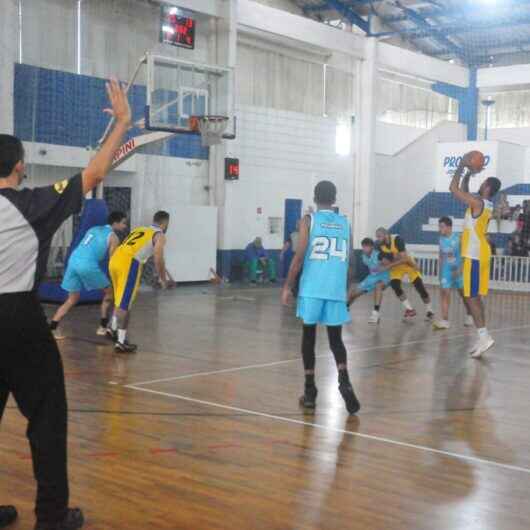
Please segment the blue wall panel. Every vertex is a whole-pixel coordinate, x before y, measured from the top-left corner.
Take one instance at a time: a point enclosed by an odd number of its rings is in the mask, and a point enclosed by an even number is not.
[[[16,64],[14,86],[14,112],[15,134],[23,140],[60,145],[82,147],[95,146],[105,129],[109,118],[102,110],[109,106],[105,88],[105,80],[89,76],[79,75],[27,65]],[[149,148],[146,153],[184,158],[208,159],[208,148],[203,147],[199,136],[183,134]],[[143,117],[146,98],[146,87],[135,84],[128,93],[135,120]],[[135,136],[141,132],[137,129],[131,129],[128,137]]]

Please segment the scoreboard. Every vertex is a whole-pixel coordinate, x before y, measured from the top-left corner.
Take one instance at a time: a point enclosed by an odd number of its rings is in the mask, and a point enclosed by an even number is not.
[[[225,180],[239,180],[239,159],[235,158],[225,158]]]
[[[169,44],[174,46],[183,47],[187,49],[194,49],[195,45],[195,41],[196,21],[192,18],[182,15],[178,8],[163,5],[161,8],[161,22],[160,39],[162,43]]]

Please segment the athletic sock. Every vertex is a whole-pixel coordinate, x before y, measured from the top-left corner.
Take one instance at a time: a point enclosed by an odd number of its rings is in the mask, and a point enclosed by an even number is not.
[[[122,344],[124,344],[126,341],[127,330],[123,329],[118,329],[117,334],[118,332],[118,342]]]
[[[58,328],[60,322],[52,320],[50,323],[50,330],[54,331],[55,330]]]
[[[116,316],[114,316],[112,317],[111,328],[113,331],[117,331],[118,327],[118,320]]]
[[[427,312],[428,313],[434,313],[432,306],[432,304],[431,303],[427,303],[425,304]]]
[[[405,299],[402,303],[406,310],[410,310],[409,311],[413,309],[412,306],[408,300],[409,299]]]
[[[377,312],[381,311],[380,310],[380,305],[374,305],[374,310]]]
[[[315,386],[315,378],[314,374],[305,374],[305,387],[307,388],[311,388]]]
[[[482,328],[477,329],[479,337],[482,341],[489,338],[489,333],[486,327]]]
[[[102,318],[101,317],[100,322],[101,327],[106,328],[107,328],[109,321],[109,319],[107,318]]]

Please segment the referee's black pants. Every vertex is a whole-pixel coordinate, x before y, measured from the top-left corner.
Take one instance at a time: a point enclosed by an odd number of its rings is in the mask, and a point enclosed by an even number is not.
[[[39,522],[57,522],[63,519],[67,511],[69,493],[67,473],[67,407],[62,360],[37,296],[31,292],[30,293],[0,294],[0,421],[9,395],[13,395],[20,411],[28,420],[27,435],[31,448],[34,475],[37,482],[36,517]]]

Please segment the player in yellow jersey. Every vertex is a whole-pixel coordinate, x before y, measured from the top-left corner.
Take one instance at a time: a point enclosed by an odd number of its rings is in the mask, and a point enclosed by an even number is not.
[[[115,342],[115,352],[120,353],[132,353],[138,349],[136,345],[128,343],[126,339],[130,308],[135,300],[141,279],[143,266],[150,257],[154,256],[155,266],[162,288],[167,288],[168,280],[164,257],[164,250],[166,243],[165,234],[168,228],[170,216],[166,211],[159,211],[154,216],[152,226],[136,227],[116,250],[109,263],[109,270],[113,286],[115,307],[111,328],[109,334]]]
[[[471,159],[470,154],[466,154],[462,159],[454,175],[450,186],[450,190],[454,197],[468,206],[465,216],[461,245],[461,253],[463,260],[463,276],[464,296],[478,332],[478,340],[470,352],[473,358],[478,358],[495,344],[486,327],[484,306],[482,298],[488,295],[490,270],[491,249],[486,236],[493,209],[492,200],[502,186],[500,180],[494,177],[487,178],[482,184],[477,196],[469,192],[469,179],[474,174],[469,167]]]
[[[413,258],[408,254],[405,243],[402,237],[397,235],[391,235],[387,229],[383,228],[379,228],[376,232],[376,238],[378,242],[380,252],[387,255],[391,255],[394,258],[386,268],[390,272],[391,286],[399,300],[401,301],[405,309],[404,320],[407,321],[415,317],[416,313],[409,301],[402,287],[402,279],[407,276],[420,296],[426,307],[426,320],[431,322],[434,318],[430,297],[423,282],[422,277]]]

